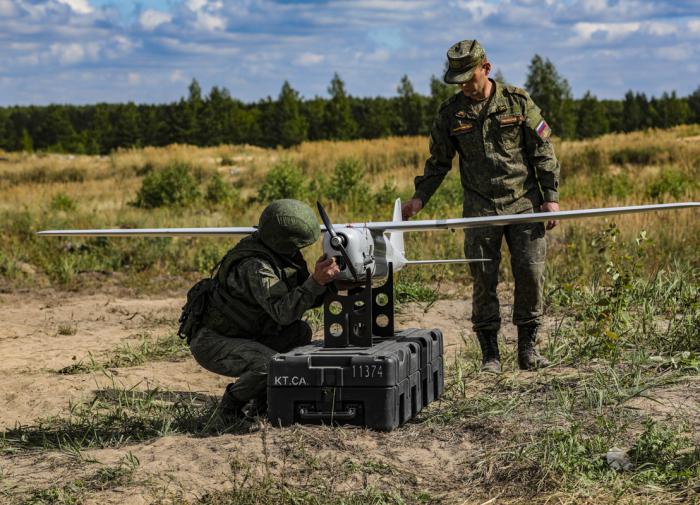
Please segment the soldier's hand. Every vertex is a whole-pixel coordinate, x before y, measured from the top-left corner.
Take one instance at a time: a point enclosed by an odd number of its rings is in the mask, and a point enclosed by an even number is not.
[[[312,275],[313,279],[320,285],[325,285],[330,282],[339,274],[340,270],[334,258],[327,258],[326,255],[322,255],[316,262],[314,271]]]
[[[560,210],[558,203],[554,202],[546,202],[541,205],[540,210],[542,212],[556,212]],[[549,220],[546,224],[546,229],[549,230],[553,229],[558,223],[558,220]]]
[[[415,215],[421,210],[423,205],[421,200],[418,198],[414,198],[403,204],[401,209],[402,215],[402,220],[407,220],[411,217]]]

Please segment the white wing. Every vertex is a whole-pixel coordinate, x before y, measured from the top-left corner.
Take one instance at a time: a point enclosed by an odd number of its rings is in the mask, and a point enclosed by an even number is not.
[[[246,235],[251,234],[256,231],[256,227],[213,227],[209,228],[164,228],[142,229],[97,229],[75,230],[50,230],[37,232],[38,235],[53,236],[141,236],[160,237],[183,236],[216,236],[239,235]]]
[[[700,207],[700,202],[684,202],[680,203],[645,205],[577,210],[570,210],[554,212],[527,213],[523,214],[486,216],[450,219],[403,221],[358,223],[333,225],[335,226],[366,227],[373,231],[424,231],[446,229],[473,228],[485,226],[504,225],[533,222],[544,222],[550,220],[560,220],[596,217],[604,217],[622,214]]]
[[[348,227],[367,228],[372,231],[383,232],[421,231],[465,228],[535,222],[609,216],[623,214],[700,207],[700,202],[684,202],[678,203],[646,205],[561,211],[555,212],[487,216],[463,218],[430,220],[376,222],[341,224],[334,224],[335,227]],[[209,228],[180,228],[77,230],[50,230],[37,232],[39,235],[52,236],[147,236],[158,237],[181,236],[213,236],[246,235],[256,231],[256,227],[213,227]],[[320,225],[321,231],[325,231],[325,226]]]

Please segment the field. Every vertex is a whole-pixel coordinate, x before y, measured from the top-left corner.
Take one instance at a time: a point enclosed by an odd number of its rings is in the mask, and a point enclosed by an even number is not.
[[[216,414],[215,407],[227,381],[198,367],[174,332],[188,286],[207,272],[232,243],[224,239],[65,239],[36,237],[35,230],[69,228],[252,225],[269,199],[290,196],[310,202],[320,199],[336,222],[389,219],[394,197],[410,198],[413,177],[421,170],[428,142],[423,138],[392,138],[372,141],[306,143],[289,150],[234,146],[201,149],[185,146],[118,151],[105,157],[0,152],[0,300],[5,322],[0,338],[0,408],[0,503],[61,504],[101,503],[283,504],[700,503],[700,229],[697,210],[562,223],[548,235],[547,316],[541,346],[556,366],[537,373],[518,372],[514,357],[515,330],[511,323],[512,286],[507,253],[501,265],[504,372],[500,377],[479,375],[479,352],[469,323],[471,294],[468,271],[461,266],[404,269],[397,277],[398,327],[441,327],[446,337],[446,394],[406,425],[389,434],[347,427],[273,427],[264,420],[226,424]],[[555,144],[562,166],[562,209],[700,199],[700,125]],[[460,257],[462,233],[407,234],[406,250],[410,259]],[[460,217],[462,192],[454,169],[420,217]],[[320,336],[318,311],[307,316]],[[317,244],[305,255],[310,262],[321,252]]]

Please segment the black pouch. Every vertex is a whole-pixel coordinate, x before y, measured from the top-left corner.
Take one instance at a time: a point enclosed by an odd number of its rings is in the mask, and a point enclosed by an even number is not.
[[[188,291],[186,304],[183,307],[179,320],[180,326],[178,331],[178,335],[189,343],[195,335],[202,325],[202,319],[211,299],[213,293],[216,288],[217,280],[210,278],[206,278],[199,281]]]

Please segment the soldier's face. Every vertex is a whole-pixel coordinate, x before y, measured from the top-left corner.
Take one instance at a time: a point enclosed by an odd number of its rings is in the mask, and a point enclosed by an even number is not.
[[[490,63],[485,61],[480,65],[478,66],[470,80],[465,82],[460,85],[463,92],[466,96],[479,98],[483,97],[485,91],[488,85],[488,76],[490,69]]]

